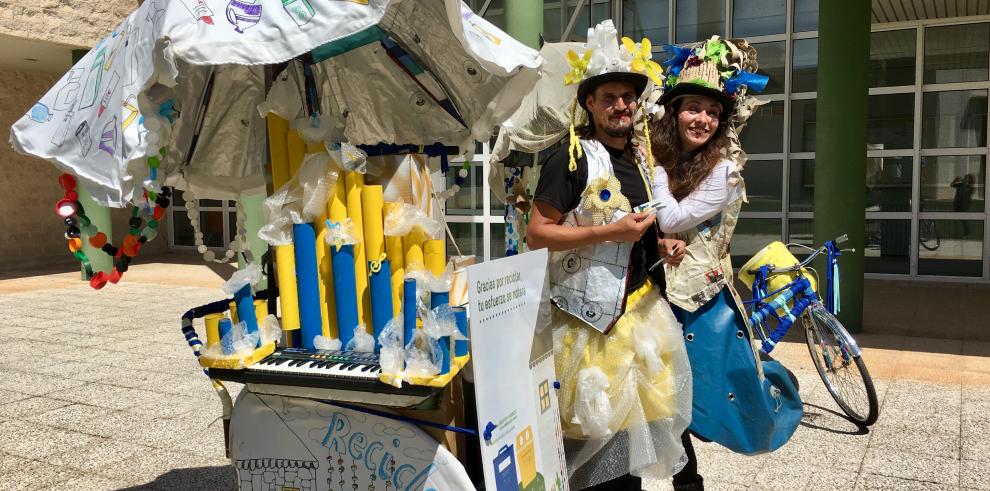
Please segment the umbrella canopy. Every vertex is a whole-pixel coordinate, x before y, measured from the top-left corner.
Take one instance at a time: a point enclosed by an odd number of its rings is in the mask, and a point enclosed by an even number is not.
[[[474,139],[487,139],[495,125],[511,113],[536,78],[542,58],[456,1],[370,0],[336,1],[285,0],[276,4],[259,0],[148,0],[105,37],[11,128],[11,142],[16,150],[47,159],[78,177],[100,203],[119,207],[139,196],[149,174],[148,157],[165,152],[156,164],[167,185],[196,189],[198,195],[221,198],[264,188],[265,149],[263,112],[272,111],[303,124],[302,133],[315,139],[363,144],[392,143],[425,145],[440,142],[462,145]],[[266,73],[281,73],[271,94],[267,93]]]

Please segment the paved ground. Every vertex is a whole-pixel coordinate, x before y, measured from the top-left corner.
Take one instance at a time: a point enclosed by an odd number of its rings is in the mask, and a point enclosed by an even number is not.
[[[0,489],[232,489],[235,474],[224,457],[219,403],[179,332],[179,317],[185,310],[223,296],[218,287],[227,267],[211,269],[182,258],[187,264],[149,264],[132,268],[121,284],[96,292],[78,281],[78,273],[0,277],[0,311],[5,314],[0,327]],[[756,457],[734,455],[713,444],[697,444],[701,470],[710,489],[990,489],[990,343],[860,335],[882,402],[882,416],[870,432],[862,432],[843,418],[821,384],[802,343],[784,343],[779,356],[800,378],[807,416],[790,443],[774,454]],[[647,489],[670,489],[666,483],[650,482]]]

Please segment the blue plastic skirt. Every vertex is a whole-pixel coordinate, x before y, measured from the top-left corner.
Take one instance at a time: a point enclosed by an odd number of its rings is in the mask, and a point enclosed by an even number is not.
[[[773,451],[787,442],[800,422],[803,414],[803,407],[797,387],[785,368],[777,361],[758,361],[751,344],[745,322],[729,289],[724,287],[719,295],[694,312],[688,312],[673,305],[674,314],[684,327],[685,343],[692,370],[693,382],[692,421],[689,429],[701,437],[718,443],[738,453],[757,454]],[[759,373],[756,363],[762,363],[763,379]]]

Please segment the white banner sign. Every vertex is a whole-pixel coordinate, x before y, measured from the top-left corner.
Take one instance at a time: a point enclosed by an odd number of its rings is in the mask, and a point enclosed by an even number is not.
[[[547,251],[544,249],[467,267],[473,366],[486,488],[493,491],[536,491],[568,489],[556,394],[551,332],[547,330],[537,335],[536,327],[547,264]]]

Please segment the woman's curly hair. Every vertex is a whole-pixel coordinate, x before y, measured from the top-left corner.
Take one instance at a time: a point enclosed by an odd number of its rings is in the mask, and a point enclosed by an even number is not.
[[[679,201],[686,197],[703,182],[722,158],[722,150],[728,147],[729,141],[725,128],[728,123],[720,123],[711,139],[701,148],[694,152],[688,160],[681,161],[682,147],[678,132],[677,115],[682,99],[678,99],[671,102],[666,108],[664,116],[657,121],[651,121],[651,149],[656,165],[663,167],[667,175],[671,193]]]

